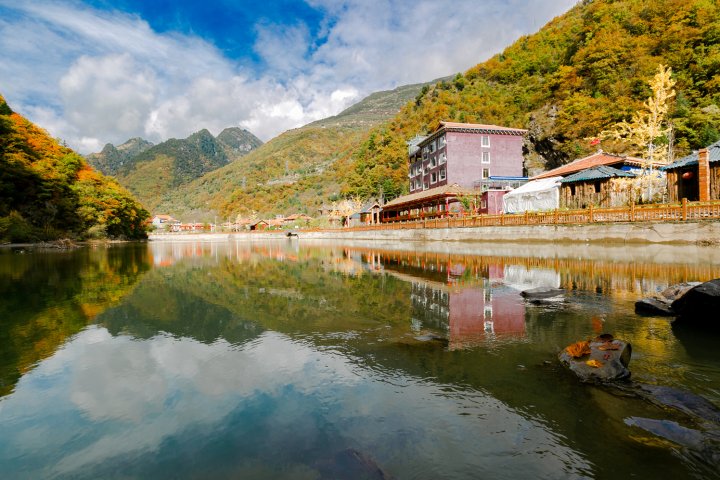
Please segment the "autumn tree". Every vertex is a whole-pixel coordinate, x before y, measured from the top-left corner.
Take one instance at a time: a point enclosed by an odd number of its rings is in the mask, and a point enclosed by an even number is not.
[[[653,162],[667,163],[669,150],[668,140],[671,134],[671,128],[667,120],[671,102],[675,95],[674,85],[676,81],[671,78],[672,69],[661,64],[655,76],[649,83],[652,94],[643,104],[643,108],[633,114],[630,121],[624,121],[617,124],[614,130],[607,133],[609,137],[622,141],[635,149],[637,153],[642,154],[647,159],[646,168],[651,170]]]

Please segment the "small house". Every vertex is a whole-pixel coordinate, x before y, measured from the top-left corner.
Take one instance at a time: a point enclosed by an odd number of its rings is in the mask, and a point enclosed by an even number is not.
[[[259,231],[266,230],[269,226],[268,222],[264,220],[257,220],[255,221],[249,225],[249,229],[252,231]]]
[[[162,214],[158,214],[153,217],[151,222],[153,226],[157,229],[166,229],[172,227],[172,226],[181,223],[170,215]]]
[[[635,178],[635,174],[605,165],[600,165],[569,175],[561,180],[560,195],[560,206],[568,208],[586,208],[590,206],[608,207],[613,206],[614,194],[613,179],[620,178]]]
[[[720,200],[720,140],[699,151],[678,160],[662,168],[666,173],[669,202],[677,202],[685,198],[690,201],[697,201]]]

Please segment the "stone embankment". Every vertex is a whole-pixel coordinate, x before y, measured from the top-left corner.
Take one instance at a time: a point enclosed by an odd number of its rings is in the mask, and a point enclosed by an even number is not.
[[[294,231],[300,239],[377,240],[387,241],[434,242],[483,242],[556,243],[575,244],[580,243],[603,244],[681,244],[720,245],[720,222],[714,221],[700,222],[593,224],[589,225],[547,225],[443,228],[423,229],[378,229],[357,231],[340,229],[332,230]],[[197,240],[283,238],[287,235],[286,231],[266,232],[183,234],[151,234],[151,240]]]

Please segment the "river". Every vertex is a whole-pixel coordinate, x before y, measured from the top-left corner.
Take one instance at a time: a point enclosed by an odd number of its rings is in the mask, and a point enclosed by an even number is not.
[[[689,246],[493,245],[454,243],[389,245],[292,240],[269,241],[171,241],[86,247],[68,252],[20,248],[0,250],[0,475],[10,479],[64,478],[433,479],[494,478],[719,478],[720,424],[717,419],[662,406],[636,394],[638,385],[667,387],[690,399],[702,398],[716,409],[720,406],[720,335],[674,328],[668,318],[636,316],[633,301],[681,281],[703,281],[720,277],[718,248]],[[582,384],[558,363],[557,354],[568,344],[606,332],[633,344],[632,381],[620,388]],[[537,286],[566,288],[565,301],[536,305],[524,301],[519,292]]]

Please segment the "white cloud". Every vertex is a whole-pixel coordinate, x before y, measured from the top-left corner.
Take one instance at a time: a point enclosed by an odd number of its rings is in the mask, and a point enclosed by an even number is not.
[[[286,130],[336,113],[373,91],[424,81],[462,71],[489,57],[524,33],[529,33],[574,4],[575,0],[419,1],[411,0],[306,0],[325,16],[318,36],[299,20],[288,26],[260,20],[256,25],[237,25],[256,32],[254,52],[262,58],[262,68],[254,71],[227,58],[209,42],[195,36],[155,32],[142,18],[120,12],[95,10],[70,0],[19,2],[0,0],[0,9],[12,14],[0,16],[0,90],[14,108],[83,152],[97,151],[104,142],[120,143],[132,136],[142,136],[156,142],[171,137],[184,137],[204,127],[215,133],[231,125],[243,125],[265,140]]]

